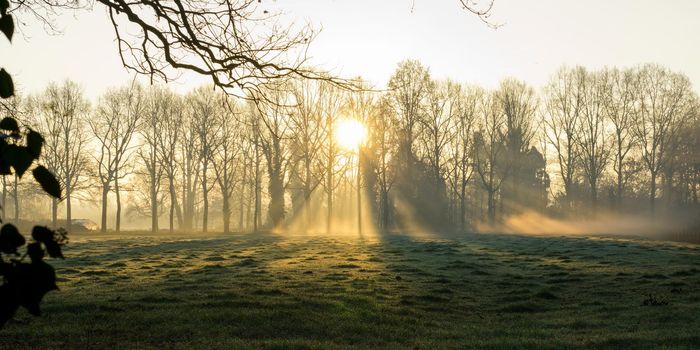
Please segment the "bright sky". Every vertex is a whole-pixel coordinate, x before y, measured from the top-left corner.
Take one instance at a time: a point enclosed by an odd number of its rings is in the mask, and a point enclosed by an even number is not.
[[[459,0],[277,0],[269,6],[285,8],[288,14],[310,22],[324,29],[311,47],[312,62],[347,77],[360,75],[381,87],[386,83],[399,61],[408,58],[418,59],[431,69],[433,76],[494,87],[504,77],[511,76],[525,80],[539,88],[559,66],[580,64],[592,68],[610,65],[625,67],[647,62],[655,62],[688,74],[696,90],[700,90],[700,46],[697,41],[700,30],[700,1],[594,0],[585,1],[567,0],[496,0],[492,19],[506,24],[497,31],[489,28],[473,15],[460,9]],[[24,91],[36,91],[45,87],[48,82],[70,78],[82,84],[88,96],[93,99],[109,87],[127,83],[133,75],[123,69],[119,60],[112,27],[105,12],[98,4],[95,11],[64,15],[58,22],[65,34],[58,36],[49,36],[37,24],[24,28],[25,40],[18,34],[13,45],[0,39],[0,64],[12,74],[17,85]],[[185,76],[173,86],[181,92],[204,81]]]

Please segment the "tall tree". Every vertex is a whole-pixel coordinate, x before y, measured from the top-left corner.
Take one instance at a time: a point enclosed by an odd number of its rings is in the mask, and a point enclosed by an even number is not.
[[[600,73],[603,92],[602,97],[603,108],[606,116],[612,128],[613,142],[613,170],[616,175],[616,189],[615,198],[617,210],[621,210],[625,193],[625,186],[628,180],[626,169],[628,156],[637,143],[633,130],[634,112],[637,107],[639,90],[639,83],[637,71],[632,69],[621,70],[614,68],[605,69]]]
[[[478,125],[478,129],[474,137],[475,168],[481,181],[481,185],[487,193],[488,199],[488,219],[491,224],[495,223],[496,219],[496,195],[500,189],[508,170],[504,134],[505,136],[506,119],[498,100],[496,93],[490,93],[482,99],[480,106],[480,121]]]
[[[200,168],[199,178],[202,192],[202,232],[207,232],[208,228],[209,208],[209,193],[213,186],[210,185],[211,173],[210,163],[218,145],[215,143],[215,136],[221,126],[220,121],[222,120],[221,115],[225,106],[225,101],[222,94],[211,87],[205,87],[203,86],[195,90],[188,98],[189,107],[195,133],[196,133]]]
[[[86,189],[85,177],[89,168],[89,161],[85,154],[89,140],[86,125],[90,106],[80,86],[74,82],[67,80],[60,85],[51,83],[42,94],[34,98],[36,123],[40,131],[46,134],[47,146],[48,151],[45,155],[47,164],[57,177],[65,190],[66,230],[71,231],[72,215],[72,201],[75,190]],[[58,205],[57,199],[53,198],[53,207]],[[55,207],[54,209],[54,226],[55,224]]]
[[[564,67],[556,72],[545,88],[546,109],[549,116],[545,120],[547,138],[555,150],[560,176],[563,182],[567,209],[572,208],[576,178],[576,168],[581,157],[578,139],[578,133],[584,98],[584,88],[585,70],[582,66],[571,69]]]
[[[177,216],[178,226],[181,230],[183,227],[182,209],[178,200],[176,184],[176,178],[179,173],[179,162],[182,160],[177,157],[182,127],[184,109],[181,97],[166,89],[162,90],[156,90],[158,98],[161,102],[157,103],[162,110],[162,114],[158,118],[160,119],[158,132],[155,138],[157,144],[155,148],[157,152],[157,165],[162,171],[167,180],[167,184],[169,197],[169,231],[173,233],[175,217]]]
[[[106,232],[107,218],[108,195],[111,190],[115,192],[116,203],[115,230],[119,233],[121,224],[121,193],[119,181],[129,174],[134,147],[132,140],[137,130],[140,120],[143,116],[146,105],[144,90],[140,85],[135,84],[131,86],[108,91],[105,95],[101,97],[94,115],[88,122],[93,135],[97,143],[98,151],[95,157],[97,164],[97,173],[101,186],[102,194],[101,231]]]
[[[232,211],[232,203],[234,192],[242,166],[240,160],[242,137],[242,129],[238,119],[241,113],[235,101],[229,100],[227,104],[227,108],[216,115],[218,119],[215,123],[219,126],[216,132],[212,137],[213,140],[212,145],[213,152],[210,154],[212,167],[214,171],[216,181],[221,192],[222,200],[222,209],[223,229],[224,233],[229,233]],[[238,200],[242,201],[241,196]]]
[[[694,110],[694,97],[691,85],[687,77],[681,74],[672,72],[666,68],[656,65],[647,64],[639,68],[640,100],[635,113],[634,132],[639,142],[641,150],[641,157],[650,176],[649,200],[651,213],[655,213],[658,177],[669,161],[669,150],[682,127],[686,124]]]
[[[578,141],[580,146],[582,169],[589,186],[591,204],[594,214],[597,209],[598,201],[598,191],[599,181],[609,161],[610,150],[608,141],[609,135],[606,129],[606,121],[604,108],[605,104],[605,76],[598,73],[585,73],[583,81],[584,88],[582,108],[580,119],[578,134]]]
[[[451,87],[450,100],[457,113],[455,117],[450,120],[450,125],[454,132],[450,140],[449,155],[450,161],[449,182],[458,202],[458,212],[460,232],[465,232],[467,225],[467,187],[472,177],[474,168],[473,134],[479,108],[485,93],[483,89],[476,87],[463,87],[454,83]]]
[[[526,188],[525,184],[529,175],[523,172],[528,167],[526,155],[530,149],[536,129],[536,121],[535,114],[538,109],[538,101],[533,89],[524,82],[513,79],[506,79],[501,82],[496,95],[503,111],[505,120],[504,139],[506,151],[505,158],[508,165],[508,174],[505,174],[502,206],[507,199],[510,203],[509,210],[518,210],[527,199],[523,198],[522,190]]]
[[[413,150],[416,128],[418,126],[423,115],[424,102],[428,94],[431,83],[429,70],[422,65],[419,61],[413,60],[408,60],[400,62],[397,69],[391,77],[388,84],[389,92],[389,101],[395,110],[401,130],[401,147],[403,151],[402,160],[404,163],[407,178],[412,178],[413,158]]]

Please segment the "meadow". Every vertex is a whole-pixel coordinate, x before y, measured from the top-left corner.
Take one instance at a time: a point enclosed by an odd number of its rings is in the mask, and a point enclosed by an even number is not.
[[[197,235],[154,235],[139,233],[99,237],[95,234],[75,236],[65,250],[66,260],[52,261],[58,273],[60,291],[49,293],[43,302],[43,317],[36,318],[22,311],[0,331],[0,349],[440,349],[688,349],[700,347],[700,246],[629,238],[597,236],[531,236],[496,234],[474,234],[457,237],[414,237],[392,233],[368,239],[344,236],[296,236],[269,234]]]

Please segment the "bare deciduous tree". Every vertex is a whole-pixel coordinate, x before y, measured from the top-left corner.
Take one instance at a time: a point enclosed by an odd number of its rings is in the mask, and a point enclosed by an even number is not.
[[[115,230],[119,233],[121,222],[121,203],[119,181],[129,174],[134,147],[132,140],[137,130],[140,120],[143,116],[146,106],[144,90],[140,85],[135,85],[110,91],[103,96],[100,101],[93,117],[89,119],[88,123],[99,148],[97,153],[94,157],[97,163],[97,175],[101,184],[102,198],[101,231],[106,233],[108,195],[111,190],[115,192],[116,203]]]

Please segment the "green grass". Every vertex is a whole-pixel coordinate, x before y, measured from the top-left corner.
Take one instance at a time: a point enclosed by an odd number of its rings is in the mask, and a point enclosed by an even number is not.
[[[54,261],[62,290],[48,294],[43,304],[44,317],[35,318],[22,311],[0,331],[0,349],[40,348],[174,349],[471,349],[615,349],[619,348],[652,349],[700,348],[700,248],[693,245],[596,237],[543,237],[504,235],[474,235],[448,239],[415,239],[391,234],[372,241],[329,237],[286,237],[272,234],[217,236],[150,236],[144,235],[90,241],[85,236],[65,247],[65,261]],[[650,294],[669,305],[643,306]]]

